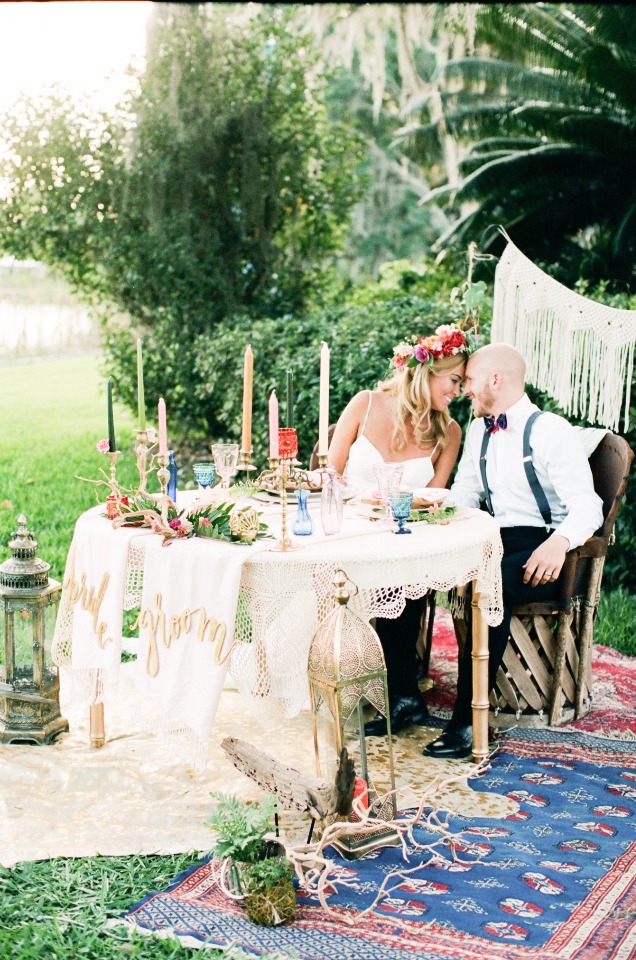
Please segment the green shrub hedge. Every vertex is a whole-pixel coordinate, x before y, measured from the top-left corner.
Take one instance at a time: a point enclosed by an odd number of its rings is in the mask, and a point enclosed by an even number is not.
[[[245,347],[250,342],[254,353],[253,458],[259,468],[265,465],[267,454],[267,403],[273,389],[279,397],[281,426],[286,423],[286,370],[293,370],[295,391],[294,425],[298,431],[300,458],[306,465],[318,435],[319,388],[319,362],[321,342],[326,341],[331,349],[330,421],[334,423],[350,398],[359,390],[371,388],[388,373],[392,347],[403,337],[413,333],[430,334],[438,324],[458,319],[458,306],[450,303],[450,293],[459,278],[425,261],[416,264],[404,261],[385,265],[378,281],[340,296],[334,289],[327,301],[308,310],[303,316],[287,315],[271,319],[251,319],[245,316],[232,317],[216,326],[213,344],[201,337],[193,345],[192,402],[204,411],[205,420],[214,424],[215,440],[239,440],[241,434],[242,360]]]

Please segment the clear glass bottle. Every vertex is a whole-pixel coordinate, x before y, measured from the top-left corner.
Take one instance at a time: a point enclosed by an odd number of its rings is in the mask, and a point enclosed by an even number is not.
[[[176,503],[177,491],[177,481],[178,473],[173,450],[169,450],[168,453],[169,460],[168,465],[169,474],[170,474],[167,486],[167,494],[172,501]]]
[[[308,510],[308,500],[309,490],[298,489],[295,494],[298,506],[296,516],[293,525],[293,533],[298,536],[304,536],[313,534],[313,522]]]
[[[326,535],[332,535],[337,533],[341,530],[343,515],[343,501],[341,484],[334,468],[328,464],[321,494],[321,520],[323,531]]]

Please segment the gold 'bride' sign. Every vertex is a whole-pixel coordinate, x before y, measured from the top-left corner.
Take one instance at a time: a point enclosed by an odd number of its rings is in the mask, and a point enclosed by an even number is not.
[[[231,642],[227,650],[224,649],[227,632],[226,623],[208,615],[204,607],[198,607],[193,609],[185,608],[179,613],[168,616],[162,607],[162,594],[156,593],[153,608],[142,608],[134,626],[148,630],[149,644],[146,665],[147,673],[153,678],[159,673],[159,644],[167,649],[176,640],[196,629],[196,641],[212,643],[214,650],[214,663],[218,666],[225,662],[236,641]]]
[[[64,583],[63,588],[65,592],[68,604],[71,609],[79,603],[82,609],[90,613],[92,618],[92,628],[99,646],[102,650],[107,644],[112,642],[112,637],[104,637],[107,627],[106,621],[99,621],[100,608],[109,583],[109,573],[104,573],[98,589],[88,586],[86,580],[86,574],[81,575],[79,583],[72,574]]]

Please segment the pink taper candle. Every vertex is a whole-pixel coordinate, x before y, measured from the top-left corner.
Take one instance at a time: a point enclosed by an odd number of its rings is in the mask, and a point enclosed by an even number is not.
[[[243,399],[242,424],[242,451],[251,452],[252,409],[253,365],[253,354],[251,345],[248,345],[245,351],[244,360]]]
[[[328,452],[329,400],[330,356],[330,351],[327,343],[323,341],[321,346],[320,365],[319,419],[318,454],[326,456]]]
[[[158,402],[158,422],[159,444],[159,455],[167,455],[167,436],[166,413],[166,407],[164,399],[160,398]]]
[[[278,437],[279,419],[279,412],[278,403],[275,391],[272,391],[269,400],[269,453],[270,459],[277,459],[279,456],[279,441]]]

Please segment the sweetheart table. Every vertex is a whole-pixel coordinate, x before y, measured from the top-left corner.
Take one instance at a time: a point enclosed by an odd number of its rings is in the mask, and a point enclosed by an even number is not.
[[[75,698],[91,706],[91,741],[96,747],[104,743],[103,704],[115,699],[120,660],[123,610],[141,607],[137,677],[141,704],[151,700],[161,712],[160,728],[169,735],[186,739],[197,763],[204,763],[210,733],[228,670],[248,709],[265,727],[276,718],[295,716],[308,705],[307,658],[311,637],[331,606],[332,579],[339,567],[358,588],[349,605],[361,617],[399,617],[407,599],[421,598],[429,590],[445,590],[473,582],[473,756],[477,761],[488,755],[488,627],[502,618],[499,527],[487,513],[464,509],[447,524],[412,523],[410,536],[399,536],[362,516],[359,504],[345,504],[341,533],[326,537],[320,530],[319,503],[309,503],[317,533],[292,539],[302,548],[291,552],[270,552],[267,539],[247,546],[203,538],[178,539],[164,546],[161,537],[144,528],[113,528],[98,505],[78,518],[69,552],[53,647],[53,659],[68,675]],[[280,529],[280,507],[275,503],[254,503],[275,536]],[[194,494],[180,496],[180,507]]]

